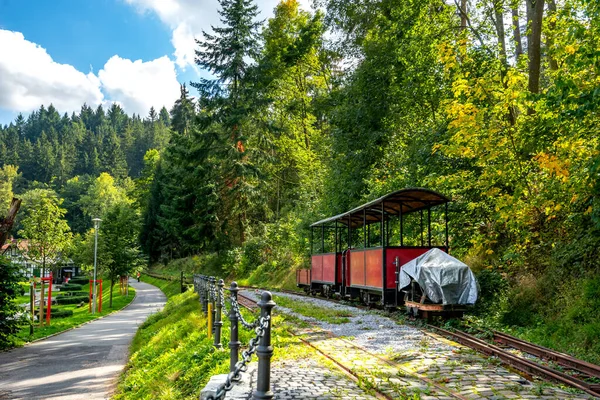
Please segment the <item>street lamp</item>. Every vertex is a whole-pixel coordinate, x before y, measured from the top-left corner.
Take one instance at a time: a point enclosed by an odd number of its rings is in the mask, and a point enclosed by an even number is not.
[[[94,265],[93,288],[93,295],[92,314],[95,314],[96,308],[96,295],[97,297],[96,291],[97,269],[97,251],[98,235],[98,231],[101,220],[100,218],[95,218],[92,220],[94,223],[95,235],[94,258]]]

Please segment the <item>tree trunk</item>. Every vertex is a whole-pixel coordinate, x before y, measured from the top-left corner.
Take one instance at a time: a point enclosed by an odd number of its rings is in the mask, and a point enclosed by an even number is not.
[[[528,31],[527,38],[529,62],[528,69],[529,77],[528,88],[531,93],[539,93],[539,88],[541,61],[541,43],[542,23],[544,4],[544,0],[526,0],[527,9]]]
[[[461,17],[461,31],[462,31],[466,30],[467,26],[467,11],[468,13],[467,6],[467,0],[461,0],[460,3],[460,8],[459,12]]]
[[[511,8],[512,12],[513,35],[513,39],[515,43],[515,57],[518,61],[519,57],[523,54],[522,40],[521,37],[519,17],[519,12],[518,8],[520,3],[517,1],[513,3]]]
[[[500,59],[505,66],[507,63],[507,56],[505,39],[504,18],[504,0],[495,0],[493,4],[494,10],[495,20],[495,24],[498,42],[500,49]]]
[[[0,216],[0,247],[5,243],[9,236],[11,230],[13,226],[16,215],[19,210],[21,204],[21,200],[13,197],[10,208],[6,217]]]
[[[555,31],[556,27],[556,21],[551,20],[548,25],[550,31],[547,35],[546,45],[548,54],[550,70],[554,71],[558,70],[558,64],[556,59],[552,55],[552,50],[554,46],[554,37],[556,33]],[[551,16],[555,16],[557,9],[555,0],[548,0],[548,9]]]

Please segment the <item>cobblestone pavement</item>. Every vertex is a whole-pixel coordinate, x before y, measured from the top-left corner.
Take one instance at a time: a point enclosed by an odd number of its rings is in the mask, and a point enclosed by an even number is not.
[[[286,400],[316,399],[323,400],[337,399],[364,400],[378,399],[358,387],[354,381],[339,371],[330,369],[322,365],[323,360],[315,358],[307,358],[299,360],[283,360],[272,365],[271,386],[275,399]],[[236,385],[234,390],[227,394],[226,398],[232,400],[248,400],[252,398],[252,391],[256,386],[256,364],[252,363],[245,374],[242,382]]]
[[[425,336],[421,348],[397,354],[377,355],[367,351],[347,340],[331,336],[324,332],[316,332],[312,330],[304,333],[306,340],[323,352],[332,355],[335,360],[370,382],[381,391],[392,398],[440,399],[460,398],[473,400],[490,399],[590,399],[587,395],[574,395],[548,383],[532,384],[520,376],[507,370],[488,358],[482,357],[472,350],[456,344],[454,350],[448,351],[438,348],[432,351],[427,343],[434,340],[442,340],[451,343],[445,339]]]
[[[594,398],[586,394],[575,394],[544,381],[531,382],[519,375],[501,366],[497,359],[482,356],[470,349],[434,334],[426,333],[406,325],[394,330],[388,347],[361,345],[356,343],[365,343],[364,337],[358,342],[352,337],[335,336],[331,331],[315,325],[310,328],[295,332],[306,342],[360,378],[362,388],[373,387],[392,399],[413,399],[430,400],[463,399],[473,400],[488,399],[564,399],[581,400]],[[359,388],[355,382],[340,372],[328,368],[318,361],[307,359],[301,362],[286,360],[272,366],[272,386],[275,398],[282,399],[349,399],[376,398]],[[381,341],[376,325],[372,331],[373,341]],[[337,335],[343,334],[345,323],[335,329]],[[250,386],[245,389],[246,394],[236,398],[249,398]],[[405,344],[408,340],[410,346],[396,345],[397,341]],[[348,331],[355,332],[357,327],[349,327]]]

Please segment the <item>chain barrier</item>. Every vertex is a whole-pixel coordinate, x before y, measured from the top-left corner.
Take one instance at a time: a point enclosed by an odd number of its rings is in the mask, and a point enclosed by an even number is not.
[[[269,325],[270,319],[270,315],[267,315],[257,320],[255,330],[256,336],[250,340],[248,349],[242,352],[242,359],[236,363],[235,370],[230,372],[227,376],[225,383],[221,384],[218,388],[215,396],[209,396],[208,400],[220,400],[224,399],[227,392],[232,390],[234,386],[234,381],[240,379],[240,374],[247,371],[248,365],[252,357],[256,352],[259,343]]]
[[[239,304],[234,296],[230,297],[231,306],[236,315],[238,319],[242,324],[243,327],[247,330],[252,330],[256,328],[260,325],[260,320],[258,319],[256,320],[252,323],[247,322],[243,317],[243,316],[239,307]]]
[[[219,289],[220,297],[220,304],[223,309],[228,310],[226,309],[225,296],[224,287],[220,287]]]

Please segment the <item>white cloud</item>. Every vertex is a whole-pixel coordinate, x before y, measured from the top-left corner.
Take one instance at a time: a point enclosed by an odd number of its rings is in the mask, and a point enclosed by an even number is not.
[[[152,105],[158,110],[163,106],[170,109],[180,93],[174,63],[166,56],[147,62],[140,60],[132,61],[115,55],[109,59],[103,68],[98,74],[102,87],[110,100],[120,102],[127,113],[137,113],[145,116]]]
[[[173,30],[172,37],[172,43],[175,49],[174,55],[178,66],[185,71],[186,67],[189,65],[196,67],[194,61],[196,45],[193,32],[190,26],[186,22],[182,22]]]
[[[175,48],[174,54],[177,65],[183,70],[188,66],[194,66],[194,61],[196,45],[193,38],[202,38],[202,31],[211,32],[211,26],[217,26],[221,25],[218,14],[219,4],[218,0],[124,0],[129,4],[136,6],[142,12],[150,11],[156,13],[161,20],[172,29],[172,37],[171,42]],[[272,16],[274,7],[278,4],[280,0],[255,0],[260,12],[259,19],[265,19]],[[310,0],[300,0],[301,7],[306,10],[310,9]]]
[[[0,29],[0,109],[26,113],[39,108],[42,104],[47,106],[51,103],[61,112],[79,111],[84,102],[95,108],[98,104],[109,105],[114,102],[119,104],[129,113],[147,114],[151,106],[160,109],[163,105],[170,109],[179,95],[179,87],[174,62],[166,56],[146,62],[140,60],[132,61],[115,55],[109,59],[96,76],[93,72],[85,74],[68,64],[62,64],[55,62],[45,49],[36,44],[25,39],[22,33]]]
[[[68,112],[79,110],[84,101],[91,105],[98,105],[103,99],[98,78],[92,72],[86,75],[70,65],[55,62],[45,49],[36,44],[26,40],[22,33],[0,29],[0,107],[10,110],[26,112],[39,108],[43,104],[48,105],[52,103],[59,110]]]

